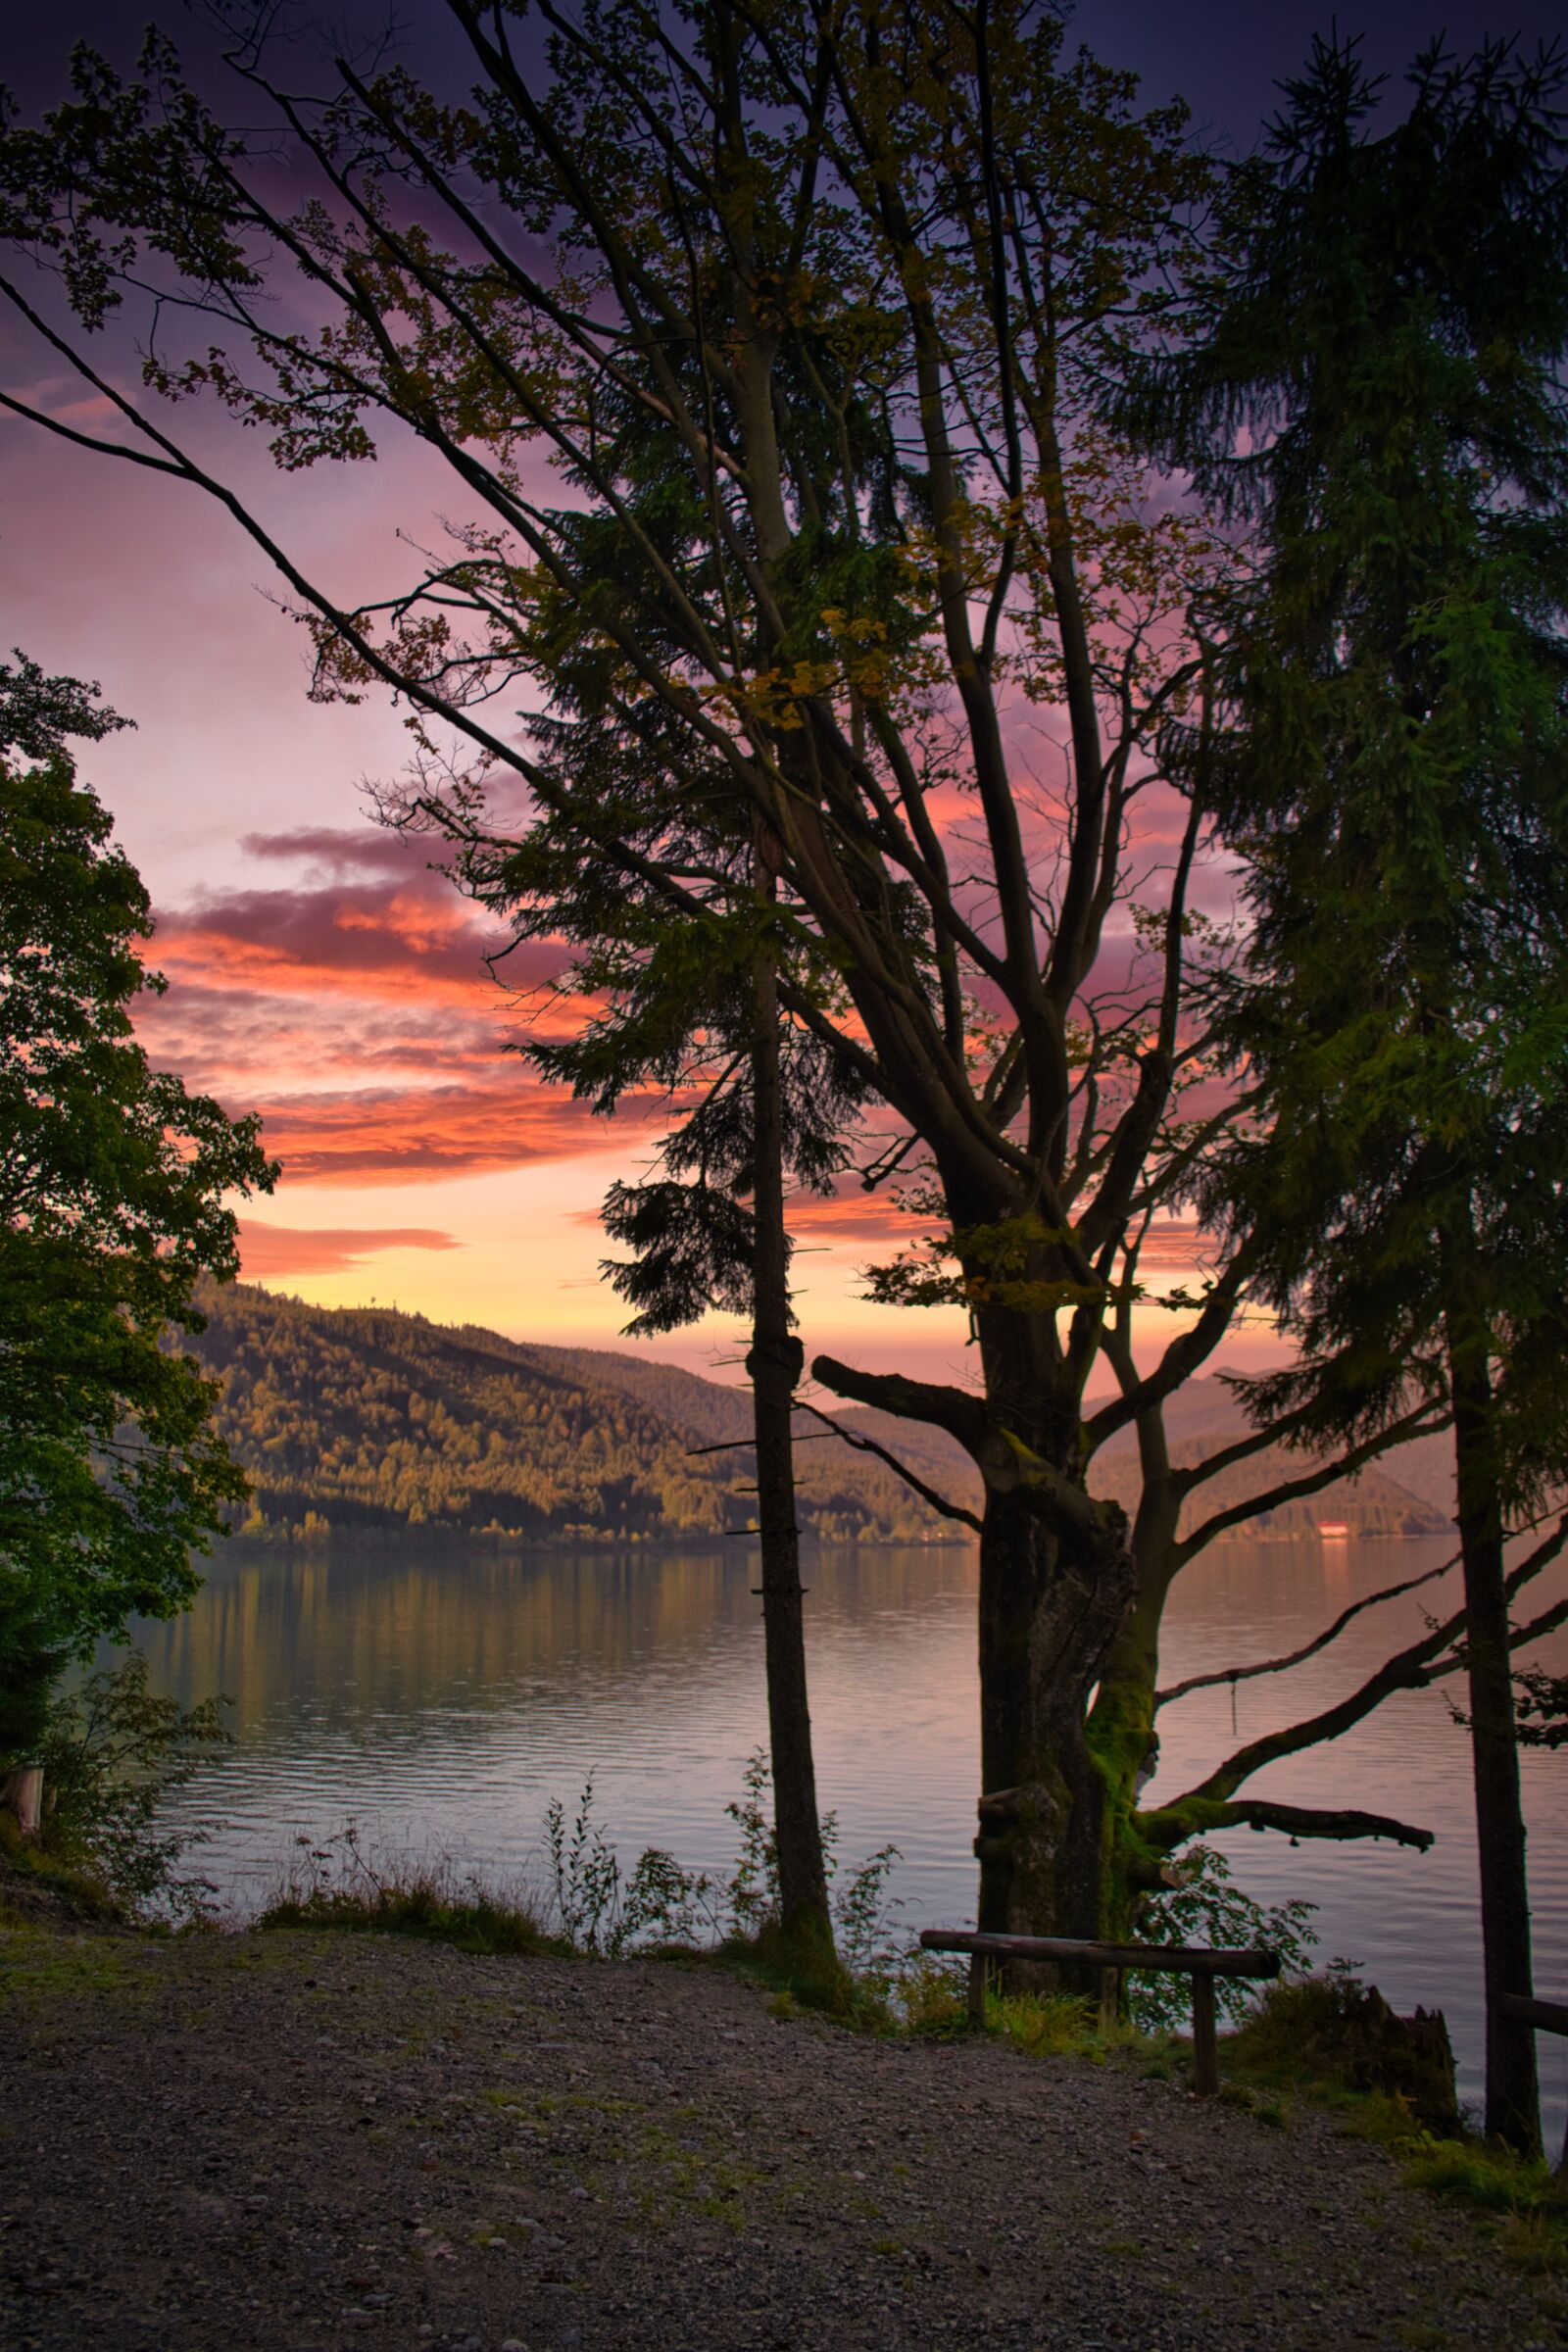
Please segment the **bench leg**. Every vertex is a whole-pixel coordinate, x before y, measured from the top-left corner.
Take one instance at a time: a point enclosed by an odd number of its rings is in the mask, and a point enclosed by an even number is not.
[[[1197,1970],[1193,1977],[1193,2022],[1195,2087],[1200,2096],[1214,2096],[1219,2088],[1215,1984],[1212,1975],[1205,1970]]]
[[[971,2027],[984,2030],[986,2018],[987,1961],[983,1954],[972,1953],[969,1960],[968,1979],[968,2017]]]

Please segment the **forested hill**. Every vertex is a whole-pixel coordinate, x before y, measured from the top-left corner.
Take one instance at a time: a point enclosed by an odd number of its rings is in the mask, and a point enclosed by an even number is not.
[[[1340,1522],[1354,1537],[1395,1537],[1444,1534],[1450,1523],[1450,1441],[1444,1437],[1402,1445],[1352,1481],[1337,1480],[1310,1495],[1269,1505],[1235,1531],[1239,1538],[1273,1540],[1315,1536],[1324,1522]],[[716,1444],[745,1434],[750,1424],[750,1395],[649,1359],[617,1352],[528,1347],[529,1356],[576,1377],[610,1385],[662,1409],[697,1433],[696,1443]],[[939,1430],[869,1410],[833,1408],[831,1417],[843,1427],[876,1439],[939,1493],[978,1510],[981,1498],[977,1474],[957,1444]],[[1167,1405],[1166,1420],[1173,1460],[1179,1467],[1198,1462],[1246,1432],[1249,1426],[1244,1410],[1222,1379],[1190,1382]],[[1298,1477],[1308,1465],[1300,1455],[1273,1446],[1206,1483],[1183,1509],[1181,1532]],[[1097,1459],[1090,1480],[1095,1493],[1119,1499],[1131,1514],[1137,1507],[1139,1480],[1135,1439],[1129,1430],[1111,1441]],[[808,1450],[821,1443],[837,1474],[843,1449],[808,1416],[801,1416],[797,1435]],[[803,1449],[798,1455],[803,1479],[809,1480],[813,1468]]]
[[[1451,1439],[1440,1436],[1405,1443],[1391,1449],[1352,1480],[1338,1479],[1304,1497],[1268,1504],[1268,1494],[1310,1469],[1310,1458],[1281,1446],[1270,1446],[1206,1481],[1184,1504],[1180,1524],[1183,1536],[1213,1516],[1257,1498],[1265,1506],[1234,1530],[1241,1539],[1275,1540],[1311,1536],[1325,1523],[1342,1523],[1349,1537],[1392,1537],[1445,1534],[1452,1523]],[[1192,1381],[1168,1399],[1164,1416],[1172,1464],[1182,1468],[1202,1461],[1247,1433],[1250,1424],[1242,1406],[1222,1377]],[[1128,1429],[1116,1435],[1098,1456],[1090,1475],[1092,1488],[1135,1509],[1140,1484],[1135,1435]]]
[[[361,1535],[406,1529],[582,1543],[717,1537],[753,1522],[755,1469],[749,1449],[695,1456],[691,1450],[745,1435],[750,1396],[633,1356],[529,1347],[474,1327],[443,1327],[392,1309],[320,1309],[245,1285],[204,1294],[209,1325],[192,1349],[223,1381],[219,1426],[256,1486],[248,1533]],[[803,1533],[821,1541],[927,1541],[956,1532],[882,1464],[829,1437],[799,1449],[799,1515]],[[931,1470],[917,1433],[907,1457]]]
[[[755,1471],[751,1449],[694,1452],[746,1438],[750,1394],[635,1354],[531,1346],[474,1327],[444,1327],[389,1308],[322,1309],[243,1285],[205,1293],[209,1326],[193,1349],[223,1381],[220,1428],[256,1486],[249,1533],[366,1536],[403,1530],[577,1543],[718,1538],[753,1521]],[[929,1541],[961,1535],[874,1456],[850,1448],[804,1413],[798,1420],[799,1515],[803,1533],[820,1541]],[[1440,1533],[1445,1515],[1374,1469],[1353,1486],[1340,1483],[1245,1533],[1306,1536],[1324,1519],[1345,1520],[1351,1534]],[[958,1447],[940,1432],[850,1409],[833,1418],[890,1447],[937,1492],[974,1507],[978,1478]],[[1177,1457],[1192,1460],[1234,1434],[1230,1394],[1207,1382],[1214,1394],[1179,1432]],[[1263,1455],[1205,1498],[1204,1512],[1259,1492],[1296,1464]],[[1128,1445],[1107,1447],[1093,1485],[1132,1503],[1137,1463]]]

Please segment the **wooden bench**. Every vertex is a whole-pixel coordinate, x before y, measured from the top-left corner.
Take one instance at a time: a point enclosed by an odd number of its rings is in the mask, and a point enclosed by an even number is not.
[[[1520,1995],[1504,1993],[1498,1996],[1498,2007],[1501,2014],[1513,2020],[1531,2025],[1538,2031],[1568,2036],[1568,2005]]]
[[[1219,2089],[1215,1979],[1221,1976],[1256,1980],[1276,1979],[1281,1972],[1282,1954],[1272,1949],[1225,1949],[1116,1943],[956,1931],[927,1930],[918,1937],[922,1949],[969,1955],[968,2007],[973,2022],[984,2023],[987,1961],[991,1959],[1087,1963],[1107,1970],[1131,1969],[1185,1974],[1192,1978],[1195,2087],[1200,2095],[1213,2095]]]

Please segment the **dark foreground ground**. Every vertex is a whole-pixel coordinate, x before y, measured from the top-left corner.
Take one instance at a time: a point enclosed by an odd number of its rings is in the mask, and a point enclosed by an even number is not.
[[[668,1966],[488,1959],[384,1938],[259,1935],[170,1943],[52,1932],[0,1932],[0,2344],[8,2352],[787,2352],[801,2348],[962,2346],[980,2352],[1287,2352],[1292,2348],[1558,2345],[1568,2334],[1464,2221],[1401,2183],[1391,2162],[1303,2111],[1280,2131],[1117,2065],[1024,2058],[999,2043],[880,2043],[812,2022],[775,2020],[760,1996],[726,1977]]]

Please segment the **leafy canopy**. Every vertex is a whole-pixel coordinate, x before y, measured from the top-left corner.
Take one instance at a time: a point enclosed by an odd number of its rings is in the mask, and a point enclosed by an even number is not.
[[[140,958],[152,923],[147,894],[92,790],[77,782],[64,733],[101,735],[120,720],[91,707],[92,689],[49,678],[26,661],[0,673],[1,753],[0,763],[0,1602],[35,1659],[55,1648],[85,1652],[100,1635],[121,1633],[131,1613],[169,1615],[196,1587],[189,1549],[203,1550],[246,1484],[209,1425],[216,1390],[170,1342],[202,1326],[191,1294],[201,1273],[234,1273],[236,1224],[224,1195],[270,1189],[277,1171],[262,1152],[255,1118],[231,1122],[214,1100],[188,1094],[177,1076],[153,1070],[131,1030],[137,995],[166,985]]]
[[[1256,583],[1238,599],[1227,656],[1232,719],[1213,778],[1225,829],[1250,858],[1250,957],[1221,1005],[1228,1051],[1260,1087],[1269,1122],[1216,1155],[1201,1193],[1207,1213],[1250,1237],[1255,1285],[1302,1340],[1302,1368],[1264,1387],[1266,1399],[1312,1398],[1319,1426],[1359,1427],[1395,1411],[1413,1379],[1442,1394],[1447,1375],[1434,1339],[1462,1254],[1477,1344],[1495,1368],[1497,1472],[1513,1504],[1533,1507],[1568,1463],[1561,1270],[1568,1242],[1568,435],[1561,364],[1568,347],[1568,191],[1562,115],[1568,61],[1493,46],[1461,65],[1435,48],[1416,62],[1409,115],[1392,133],[1370,135],[1378,89],[1350,45],[1319,43],[1260,157],[1232,189],[1229,249],[1184,354],[1154,367],[1143,392],[1143,429],[1205,493],[1259,528]]]

